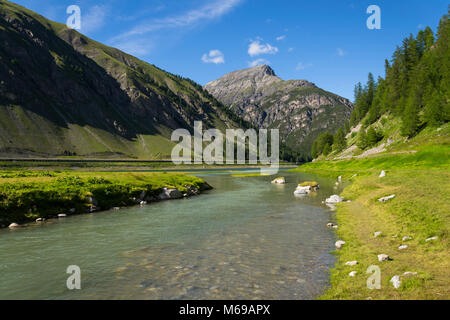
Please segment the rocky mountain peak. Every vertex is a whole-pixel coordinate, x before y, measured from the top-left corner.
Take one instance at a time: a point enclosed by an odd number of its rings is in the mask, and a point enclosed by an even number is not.
[[[258,65],[256,66],[246,70],[251,70],[256,73],[260,73],[264,75],[275,76],[276,76],[275,72],[270,66],[266,65]]]

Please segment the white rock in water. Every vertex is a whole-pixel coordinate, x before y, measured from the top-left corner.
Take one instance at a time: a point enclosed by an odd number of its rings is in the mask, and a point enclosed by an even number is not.
[[[9,226],[10,229],[18,228],[21,226],[19,224],[15,223],[11,223]]]
[[[378,201],[381,202],[386,202],[390,200],[395,198],[396,195],[392,195],[390,196],[384,197],[379,199]]]
[[[329,223],[328,222],[327,227],[331,228],[335,225],[333,223]]]
[[[65,214],[58,214],[58,218],[64,218],[68,216]]]
[[[286,181],[284,177],[279,177],[281,178],[278,178],[272,181],[271,183],[274,184],[286,184]]]
[[[435,240],[438,240],[438,236],[434,236],[434,237],[429,238],[424,241],[428,242],[433,241]]]
[[[164,188],[162,193],[159,195],[159,199],[161,200],[178,199],[183,198],[183,196],[181,192],[177,189],[170,189]]]
[[[396,289],[400,288],[401,284],[400,276],[396,275],[393,277],[392,277],[390,281],[393,285],[395,289]]]
[[[343,200],[340,196],[336,195],[332,195],[329,199],[328,197],[325,202],[331,204],[333,204],[343,202]]]
[[[407,241],[412,240],[412,237],[406,236],[405,235],[402,239],[402,241]]]
[[[374,233],[374,238],[376,238],[382,235],[382,232],[378,231]]]
[[[351,277],[355,277],[357,273],[357,271],[353,271],[349,273],[350,278]]]
[[[346,262],[345,265],[348,266],[354,266],[358,264],[358,261],[348,261],[350,262]]]
[[[335,225],[331,228],[335,229],[338,229],[338,225]]]
[[[378,260],[381,262],[385,261],[389,261],[390,259],[391,258],[387,255],[385,254],[382,254],[378,255]]]
[[[338,240],[335,244],[335,246],[337,249],[341,249],[346,242],[342,240]]]
[[[401,247],[400,245],[398,249],[400,250],[404,250],[408,248],[408,246],[406,245],[401,245]]]
[[[309,194],[311,192],[312,188],[313,187],[309,186],[304,187],[298,186],[294,193],[294,194],[298,195],[302,195]]]
[[[379,178],[387,177],[386,176],[386,172],[383,170],[380,174]]]

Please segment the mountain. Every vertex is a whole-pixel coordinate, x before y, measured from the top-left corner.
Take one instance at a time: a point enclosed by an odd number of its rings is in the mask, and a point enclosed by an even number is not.
[[[305,157],[309,156],[312,144],[319,134],[328,131],[333,132],[338,128],[342,126],[349,120],[353,107],[350,101],[337,95],[321,89],[314,84],[305,80],[292,80],[284,81],[276,75],[273,69],[266,65],[260,65],[255,67],[230,73],[205,85],[205,89],[221,102],[230,108],[235,113],[259,128],[273,128],[280,129],[280,135],[285,145],[300,157]]]
[[[0,0],[0,156],[50,156],[73,155],[102,158],[137,158],[144,159],[169,158],[173,144],[170,140],[171,130],[181,128],[191,129],[195,120],[203,121],[205,127],[224,128],[242,126],[243,122],[212,97],[199,85],[190,80],[169,73],[116,49],[101,44],[59,23],[53,22],[12,2]]]

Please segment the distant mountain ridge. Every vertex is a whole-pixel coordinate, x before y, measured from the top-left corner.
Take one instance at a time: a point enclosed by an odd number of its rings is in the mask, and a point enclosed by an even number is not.
[[[221,102],[230,108],[235,113],[259,128],[278,128],[284,144],[293,151],[292,160],[309,157],[311,146],[319,134],[327,130],[331,132],[342,126],[349,120],[353,107],[350,101],[337,95],[318,88],[315,84],[304,80],[283,80],[277,76],[272,68],[266,65],[259,65],[252,68],[232,72],[220,78],[205,85],[205,89]]]
[[[192,129],[194,120],[203,121],[204,126],[222,129],[241,126],[243,122],[193,81],[171,74],[118,50],[96,42],[62,24],[53,22],[12,2],[0,0],[0,156],[44,156],[77,155],[89,157],[117,157],[151,159],[156,158],[169,158],[173,144],[170,140],[171,131],[180,128]]]

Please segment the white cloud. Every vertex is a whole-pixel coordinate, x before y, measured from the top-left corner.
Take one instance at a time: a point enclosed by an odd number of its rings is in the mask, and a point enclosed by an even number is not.
[[[248,63],[249,68],[250,67],[254,67],[258,65],[265,64],[265,65],[269,65],[271,63],[268,60],[260,58],[261,59],[257,59]]]
[[[99,6],[100,5],[95,5],[88,10],[84,15],[82,11],[81,22],[81,32],[85,34],[91,33],[103,27],[105,23],[105,21],[107,14],[108,9],[105,5]]]
[[[337,54],[342,57],[343,56],[346,54],[341,48],[337,48]]]
[[[288,52],[290,53],[294,51],[294,48],[290,47],[289,49],[288,47]]]
[[[296,71],[300,71],[312,66],[312,64],[307,64],[305,65],[301,62],[300,62],[297,64]]]
[[[284,35],[277,37],[276,40],[279,41],[283,40],[287,37]]]
[[[216,0],[216,1],[207,3],[207,4],[199,8],[191,10],[176,16],[169,16],[164,18],[151,20],[136,26],[130,31],[120,34],[112,40],[116,40],[133,36],[142,35],[151,32],[163,29],[176,28],[185,28],[200,22],[204,22],[216,19],[227,13],[243,1],[244,0]]]
[[[202,61],[205,63],[223,64],[225,61],[224,54],[219,50],[211,50],[208,54],[204,54],[202,57]]]
[[[267,43],[265,44],[261,44],[260,40],[256,40],[250,43],[248,50],[248,54],[252,57],[257,56],[263,54],[275,54],[279,51],[278,48],[271,45]]]

